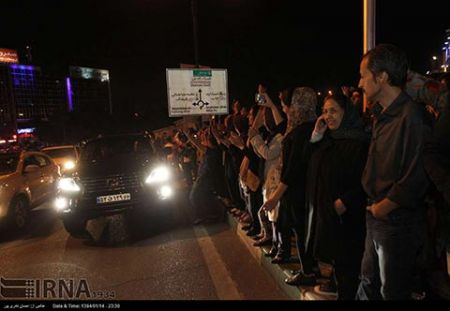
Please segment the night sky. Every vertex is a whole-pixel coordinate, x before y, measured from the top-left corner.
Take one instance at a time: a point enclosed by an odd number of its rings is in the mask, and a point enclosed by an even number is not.
[[[126,113],[137,111],[156,126],[168,124],[165,68],[178,68],[180,63],[194,63],[192,18],[189,0],[135,0],[85,1],[81,0],[47,1],[41,0],[19,1],[1,1],[0,4],[1,20],[0,47],[18,49],[23,62],[26,44],[32,45],[32,63],[51,73],[63,72],[71,65],[110,69],[113,103],[116,110]],[[286,86],[307,85],[322,90],[341,85],[356,85],[358,81],[359,63],[362,52],[362,0],[333,1],[203,0],[198,0],[199,52],[200,64],[218,68],[228,68],[229,98],[240,98],[243,103],[250,103],[258,81],[265,81],[274,92]],[[423,73],[429,69],[431,57],[439,53],[445,38],[445,29],[450,28],[450,0],[409,1],[377,0],[377,43],[393,43],[403,48],[408,54],[412,68]]]

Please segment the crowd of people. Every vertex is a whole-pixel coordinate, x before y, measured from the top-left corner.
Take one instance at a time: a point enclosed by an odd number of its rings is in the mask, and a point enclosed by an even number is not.
[[[184,131],[175,137],[178,160],[192,186],[189,197],[195,214],[194,225],[215,221],[224,216],[214,203],[218,197],[226,198],[227,209],[244,224],[242,228],[255,240],[255,247],[267,245],[272,247],[266,255],[271,257],[274,264],[293,262],[291,240],[295,239],[297,259],[301,268],[285,282],[297,286],[316,286],[319,275],[318,262],[324,262],[333,266],[333,272],[329,280],[317,287],[321,292],[334,294],[341,300],[410,299],[413,291],[422,284],[424,272],[441,263],[446,249],[450,250],[450,233],[445,231],[450,212],[450,130],[448,85],[431,80],[409,70],[405,53],[394,45],[381,44],[363,56],[360,65],[360,81],[357,89],[342,88],[342,94],[331,94],[318,103],[317,92],[310,87],[302,86],[280,90],[277,98],[270,98],[267,85],[259,84],[254,105],[246,109],[236,99],[232,106],[233,112],[221,121],[215,120],[198,132]],[[361,90],[368,100],[368,109],[363,111]]]

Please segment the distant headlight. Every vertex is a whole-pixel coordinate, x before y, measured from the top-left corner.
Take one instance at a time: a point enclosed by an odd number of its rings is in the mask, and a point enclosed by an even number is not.
[[[77,184],[73,178],[61,178],[58,183],[58,189],[63,191],[70,192],[76,192],[80,191],[80,187]]]
[[[170,178],[170,172],[168,168],[166,167],[156,167],[147,178],[145,182],[148,184],[155,183],[159,183],[168,181]]]
[[[64,169],[67,170],[71,170],[75,168],[75,162],[70,160],[68,161],[66,161],[63,165]]]

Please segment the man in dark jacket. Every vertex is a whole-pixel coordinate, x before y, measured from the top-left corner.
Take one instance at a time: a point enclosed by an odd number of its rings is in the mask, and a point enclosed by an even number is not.
[[[423,108],[414,102],[402,89],[406,79],[408,66],[405,54],[394,45],[379,45],[362,57],[360,69],[361,78],[359,84],[370,102],[374,103],[374,124],[368,158],[362,178],[362,184],[369,198],[366,219],[367,231],[364,254],[361,271],[361,280],[356,298],[363,299],[410,299],[414,265],[425,234],[424,227],[425,217],[423,200],[428,184],[423,162],[423,149],[427,128],[424,124]]]

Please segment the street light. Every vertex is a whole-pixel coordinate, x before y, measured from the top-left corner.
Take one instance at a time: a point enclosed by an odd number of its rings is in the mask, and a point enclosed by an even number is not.
[[[431,67],[431,72],[438,72],[440,71],[439,66],[439,60],[438,56],[434,55],[432,56]]]

